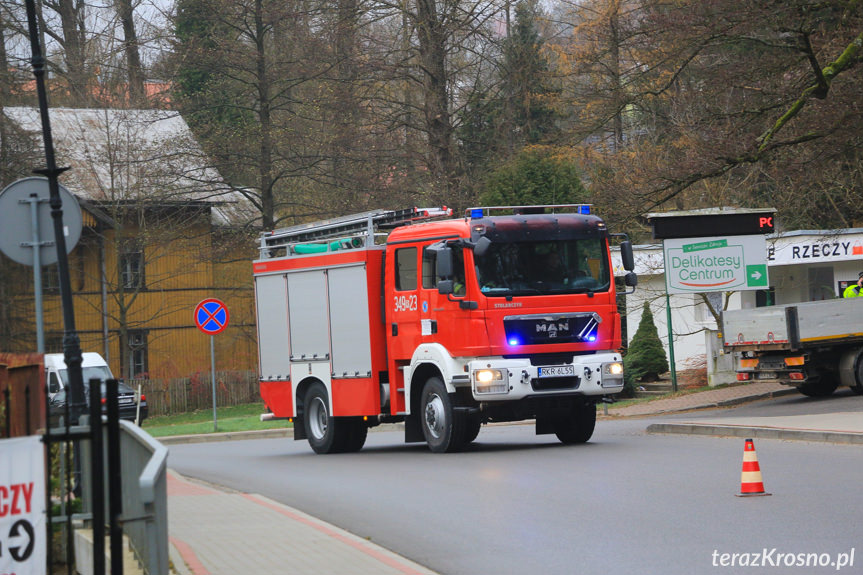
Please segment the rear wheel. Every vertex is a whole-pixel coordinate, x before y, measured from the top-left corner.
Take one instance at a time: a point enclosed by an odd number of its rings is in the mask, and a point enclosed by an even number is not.
[[[591,437],[595,428],[596,418],[596,408],[594,404],[588,403],[576,403],[572,408],[569,415],[555,420],[553,425],[555,434],[562,443],[567,444],[575,444],[587,442]]]
[[[305,431],[310,445],[316,453],[323,454],[338,452],[343,450],[347,440],[347,433],[348,429],[345,423],[331,416],[329,409],[328,395],[324,386],[318,382],[311,385],[305,396],[304,407],[304,421]]]
[[[465,435],[465,417],[457,416],[453,409],[452,401],[442,380],[437,377],[433,377],[426,381],[421,395],[420,410],[421,427],[427,443],[431,451],[438,453],[458,451],[464,445]]]
[[[367,438],[368,430],[368,426],[362,417],[353,417],[351,418],[346,418],[343,423],[347,426],[347,431],[343,448],[343,452],[355,452],[361,450]]]
[[[863,395],[863,357],[858,357],[857,367],[855,371],[855,384],[850,386],[851,391],[858,395]]]
[[[826,397],[832,394],[838,386],[838,382],[834,378],[822,377],[819,381],[813,382],[805,383],[797,387],[797,390],[804,395],[811,397]]]

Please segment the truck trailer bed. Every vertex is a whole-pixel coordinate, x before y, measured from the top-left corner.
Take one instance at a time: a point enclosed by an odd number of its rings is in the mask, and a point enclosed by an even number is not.
[[[857,341],[863,341],[863,296],[862,298],[827,300],[790,304],[751,309],[727,310],[722,315],[724,348],[728,351],[802,349],[803,348]]]

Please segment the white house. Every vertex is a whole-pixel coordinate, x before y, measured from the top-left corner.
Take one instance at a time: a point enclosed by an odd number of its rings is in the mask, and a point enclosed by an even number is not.
[[[859,272],[863,271],[863,228],[834,230],[806,230],[781,233],[766,236],[769,289],[753,291],[714,292],[705,295],[717,310],[747,308],[837,298],[848,284],[856,282]],[[649,302],[659,334],[670,360],[668,318],[671,318],[674,361],[678,373],[693,369],[707,370],[708,380],[712,385],[734,381],[730,357],[722,354],[720,329],[701,294],[666,294],[662,244],[634,246],[639,284],[635,292],[626,296],[625,334],[628,340],[633,336],[640,322],[644,300]],[[624,275],[619,258],[615,257],[615,275]]]

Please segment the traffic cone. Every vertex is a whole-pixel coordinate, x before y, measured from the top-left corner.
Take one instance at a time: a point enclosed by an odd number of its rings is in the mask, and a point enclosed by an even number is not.
[[[768,496],[772,494],[765,492],[761,473],[753,440],[746,438],[745,443],[743,458],[741,478],[741,492],[737,495],[738,497],[761,496]]]

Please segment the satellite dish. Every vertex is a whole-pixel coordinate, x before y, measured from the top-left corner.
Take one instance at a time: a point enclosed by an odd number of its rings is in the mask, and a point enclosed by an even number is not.
[[[15,181],[0,192],[0,250],[15,262],[32,266],[34,262],[34,249],[40,249],[40,264],[44,266],[56,263],[58,259],[55,241],[54,224],[51,214],[49,182],[47,178],[37,177],[30,177]],[[83,225],[82,211],[76,198],[64,187],[58,184],[62,207],[63,227],[67,253],[71,252],[80,238]],[[35,201],[37,230],[33,229],[34,216],[31,210]],[[38,247],[34,247],[34,231],[39,232],[35,238],[39,243]]]

